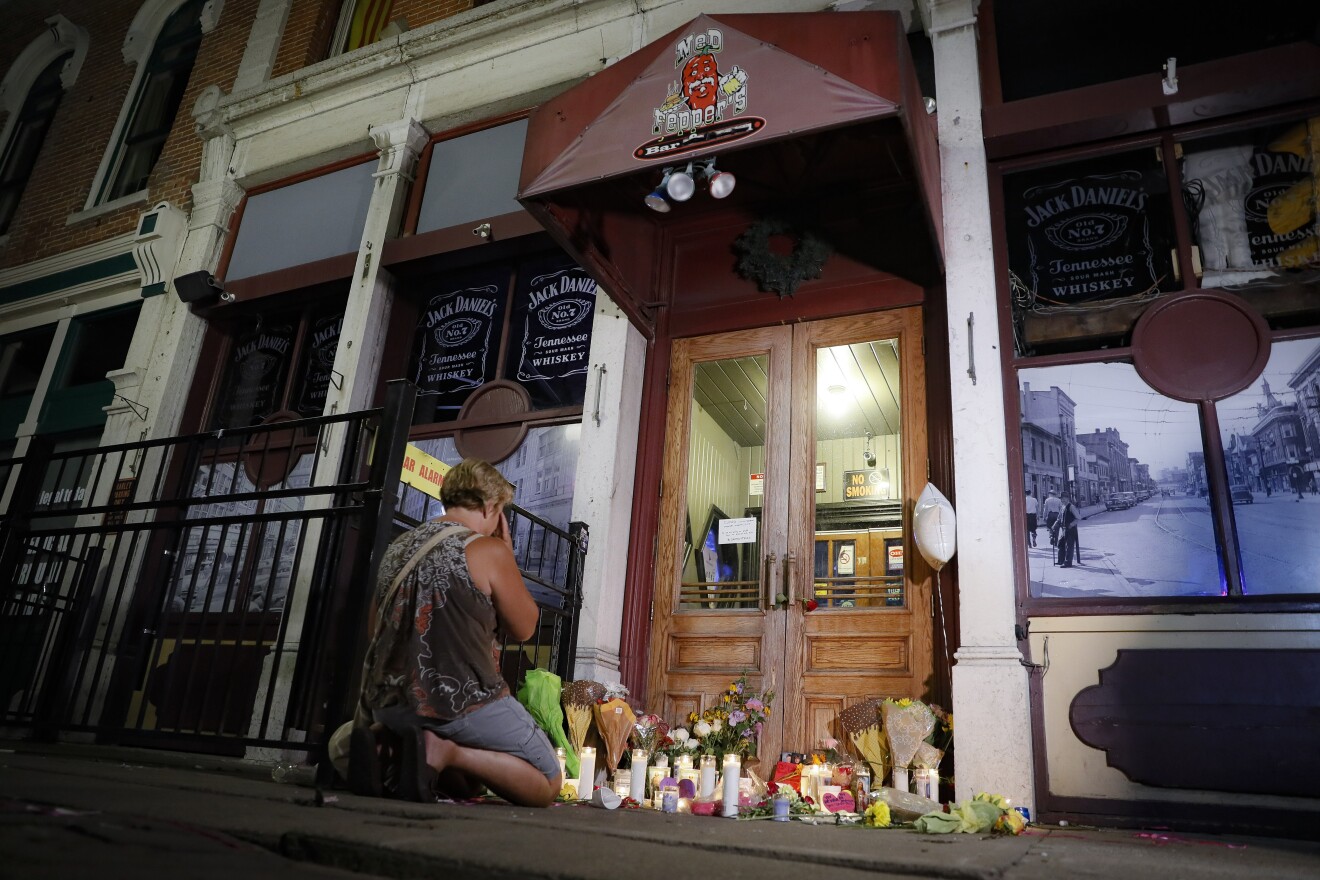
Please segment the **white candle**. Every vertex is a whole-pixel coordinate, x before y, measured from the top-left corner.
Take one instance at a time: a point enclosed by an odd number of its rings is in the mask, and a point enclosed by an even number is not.
[[[711,797],[715,788],[717,771],[716,766],[716,759],[714,755],[702,755],[699,781],[699,795],[703,798]]]
[[[662,769],[667,769],[669,761],[668,756],[662,753],[655,756],[651,766]]]
[[[738,816],[739,799],[739,781],[741,774],[741,768],[740,757],[736,754],[725,754],[723,766],[723,784],[722,788],[723,800],[723,816],[735,818]]]
[[[566,781],[566,751],[564,747],[556,747],[556,754],[559,765],[561,779]]]
[[[596,751],[594,747],[584,746],[579,756],[580,760],[580,773],[578,787],[578,797],[582,800],[590,800],[594,785]]]
[[[693,769],[693,759],[690,754],[678,755],[676,759],[675,769],[681,772],[684,769]]]
[[[648,756],[646,751],[641,749],[633,749],[632,754],[631,777],[631,797],[640,804],[645,799],[647,778],[646,772]]]
[[[893,787],[899,791],[906,792],[910,792],[909,776],[909,772],[908,768],[898,767],[892,768],[892,775]]]

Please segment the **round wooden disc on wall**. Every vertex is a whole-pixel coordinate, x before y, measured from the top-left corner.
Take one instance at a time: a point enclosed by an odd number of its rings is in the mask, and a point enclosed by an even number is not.
[[[1235,394],[1252,384],[1263,371],[1269,358],[1271,346],[1268,324],[1260,314],[1241,298],[1219,290],[1202,290],[1181,293],[1162,299],[1146,310],[1135,326],[1132,345],[1134,365],[1138,373],[1152,388],[1169,397],[1188,402],[1216,400]]]
[[[473,392],[460,411],[459,420],[474,420],[502,422],[488,427],[474,427],[462,429],[455,433],[455,447],[464,458],[476,458],[497,464],[510,456],[521,444],[529,429],[522,419],[530,410],[530,397],[524,388],[516,383],[501,380],[488,383]]]

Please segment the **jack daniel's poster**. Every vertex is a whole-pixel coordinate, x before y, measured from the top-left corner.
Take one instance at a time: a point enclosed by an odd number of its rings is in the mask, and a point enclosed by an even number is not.
[[[483,278],[468,278],[465,283],[450,287],[428,299],[420,313],[416,330],[417,367],[415,380],[418,390],[418,411],[435,409],[436,420],[453,417],[471,392],[486,382],[494,379],[507,292],[508,270],[487,272]]]
[[[224,406],[220,408],[219,427],[232,428],[245,427],[256,424],[275,411],[283,388],[293,346],[294,330],[291,325],[259,325],[256,330],[240,338],[235,344],[230,356],[227,385],[229,390]]]
[[[1131,168],[1101,173],[1076,174],[1077,169],[1055,170],[1042,181],[1042,173],[1014,176],[1007,195],[1013,270],[1042,304],[1068,304],[1136,295],[1171,279],[1171,257],[1152,238],[1152,210],[1160,197],[1149,192],[1145,173]]]
[[[589,356],[597,283],[577,265],[558,263],[529,268],[522,273],[513,318],[513,326],[518,333],[517,360],[511,373],[528,391],[537,406],[567,405],[581,402],[585,389],[585,379],[589,366]]]
[[[303,382],[297,405],[297,412],[308,417],[320,416],[324,408],[343,322],[343,313],[319,318],[314,321],[310,329],[310,338],[305,342]]]

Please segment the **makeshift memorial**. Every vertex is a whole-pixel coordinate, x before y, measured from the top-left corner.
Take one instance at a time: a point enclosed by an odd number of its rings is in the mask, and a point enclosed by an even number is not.
[[[837,813],[843,811],[855,813],[857,806],[851,792],[841,789],[835,792],[836,786],[829,786],[822,794],[821,807],[828,812]]]
[[[720,702],[700,713],[689,713],[688,720],[693,726],[693,732],[701,741],[703,751],[720,757],[732,752],[750,761],[755,752],[757,741],[765,722],[772,714],[773,689],[759,694],[750,690],[745,673],[729,685]]]
[[[562,687],[560,676],[543,669],[532,669],[527,672],[524,681],[517,694],[518,701],[524,705],[532,717],[556,746],[567,749],[571,744],[565,733],[565,717],[561,707]],[[576,756],[570,761],[566,760],[566,768],[575,773],[578,769]]]
[[[899,700],[887,699],[881,705],[884,729],[889,743],[892,768],[893,787],[903,791],[908,791],[908,774],[919,748],[935,729],[936,719],[931,709],[922,702],[904,698]]]
[[[773,798],[773,817],[774,821],[787,822],[789,818],[791,802],[791,796],[786,792],[776,792]]]
[[[596,704],[593,709],[597,729],[605,743],[606,751],[606,765],[611,772],[618,767],[626,745],[632,732],[636,717],[634,712],[624,699],[615,697]]]
[[[889,763],[889,748],[881,726],[880,700],[868,699],[845,709],[838,716],[839,725],[859,757],[870,765],[873,780],[877,783],[885,778]]]
[[[1022,833],[1025,823],[1021,814],[1014,810],[1008,800],[998,795],[979,793],[971,800],[952,807],[947,814],[941,810],[932,811],[916,819],[913,824],[916,830],[928,833],[981,833],[988,830],[998,833],[1016,835]]]

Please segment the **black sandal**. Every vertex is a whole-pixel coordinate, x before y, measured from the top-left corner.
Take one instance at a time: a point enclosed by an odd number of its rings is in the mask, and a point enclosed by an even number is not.
[[[397,791],[399,799],[404,800],[427,803],[436,801],[434,788],[438,773],[426,763],[425,731],[419,727],[401,734],[401,762]]]
[[[348,785],[351,792],[357,795],[376,797],[382,797],[382,776],[377,737],[373,731],[365,727],[355,726],[350,733],[350,747]]]

